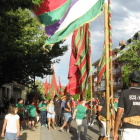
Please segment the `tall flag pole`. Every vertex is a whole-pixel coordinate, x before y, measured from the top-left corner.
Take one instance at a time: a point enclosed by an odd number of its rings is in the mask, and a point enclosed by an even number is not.
[[[92,81],[92,62],[91,53],[90,54],[90,61],[89,59],[90,63],[90,87],[91,101],[91,116],[93,112],[92,110],[93,108],[92,104],[93,104],[92,100],[93,96],[92,85],[93,84]],[[90,28],[89,29],[89,48],[91,52],[91,39]]]
[[[109,42],[110,56],[110,75],[111,79],[110,77],[111,81],[111,93],[112,99],[111,97],[111,102],[113,105],[113,66],[112,53],[112,31],[111,18],[111,0],[108,0],[108,17],[109,21],[108,19],[109,23]]]
[[[106,1],[105,0],[104,9],[104,20],[105,28],[104,26],[105,34],[105,43],[106,57],[106,102],[107,114],[107,118],[106,122],[107,126],[107,135],[110,135],[110,113],[109,115],[110,110],[110,106],[109,91],[109,47],[108,47],[109,45],[108,40],[109,42],[108,37],[108,5]]]
[[[111,104],[113,104],[113,93],[114,95],[113,90],[113,66],[112,51],[112,32],[111,17],[111,0],[108,0],[108,18],[109,24],[108,22],[109,26],[109,42],[110,56],[110,78],[111,84],[110,82],[111,86],[110,84],[111,91],[110,89],[111,93],[111,98],[112,96],[111,100]],[[113,127],[111,128],[114,128],[114,120],[112,116],[111,119],[111,124]],[[114,135],[114,129],[113,131],[113,137]]]

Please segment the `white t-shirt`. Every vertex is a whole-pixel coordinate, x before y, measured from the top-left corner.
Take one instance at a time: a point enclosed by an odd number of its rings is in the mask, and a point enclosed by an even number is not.
[[[7,114],[5,117],[5,118],[7,121],[6,132],[15,133],[17,133],[17,120],[19,119],[19,115],[16,114],[16,115]]]

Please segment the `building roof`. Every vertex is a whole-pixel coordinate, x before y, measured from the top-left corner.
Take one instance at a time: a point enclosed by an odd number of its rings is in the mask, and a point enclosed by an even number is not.
[[[93,63],[92,66],[97,66],[99,64],[99,60],[101,59],[99,59]]]
[[[121,46],[119,46],[115,48],[112,50],[113,53],[118,51],[119,50]],[[93,63],[92,66],[97,66],[99,63],[100,59],[99,59]]]

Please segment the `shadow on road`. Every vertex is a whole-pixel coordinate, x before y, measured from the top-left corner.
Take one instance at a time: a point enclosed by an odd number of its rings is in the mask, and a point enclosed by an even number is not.
[[[24,134],[20,135],[20,140],[27,140],[27,133],[22,133]]]
[[[94,133],[97,133],[95,134],[100,135],[99,131],[94,128],[94,126],[92,127],[89,126],[88,129]]]
[[[77,129],[73,127],[71,127],[71,132],[70,132],[72,135],[71,140],[77,140],[78,138],[77,133]],[[84,134],[85,133],[81,131],[81,140],[85,140]],[[91,136],[87,135],[88,139],[91,140],[93,138]]]

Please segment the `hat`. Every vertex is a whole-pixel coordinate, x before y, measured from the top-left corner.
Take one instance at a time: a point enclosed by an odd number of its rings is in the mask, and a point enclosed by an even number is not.
[[[132,74],[131,72],[129,75],[129,79],[133,82],[140,83],[140,72],[136,70],[134,70]]]

